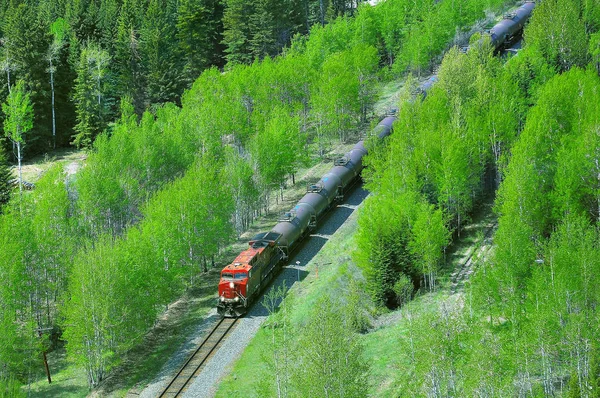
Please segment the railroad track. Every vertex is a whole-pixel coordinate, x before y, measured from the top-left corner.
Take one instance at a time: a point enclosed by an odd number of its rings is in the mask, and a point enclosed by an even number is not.
[[[188,388],[192,381],[200,372],[208,360],[216,352],[218,348],[237,322],[238,318],[221,318],[209,332],[198,347],[167,386],[159,396],[160,398],[165,397],[178,397]]]

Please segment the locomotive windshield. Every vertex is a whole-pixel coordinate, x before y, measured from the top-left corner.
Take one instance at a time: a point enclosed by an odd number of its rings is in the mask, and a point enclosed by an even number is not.
[[[223,272],[221,275],[222,278],[225,279],[233,279],[233,274],[228,272]]]
[[[243,279],[248,277],[248,274],[245,272],[241,272],[243,273],[236,273],[235,275],[235,279]]]

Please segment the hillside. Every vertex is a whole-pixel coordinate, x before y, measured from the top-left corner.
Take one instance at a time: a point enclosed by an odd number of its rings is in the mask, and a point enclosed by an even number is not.
[[[250,38],[244,50],[223,27],[229,50],[218,53],[229,61],[224,72],[196,61],[181,32],[197,17],[190,2],[151,1],[144,7],[107,0],[54,5],[47,2],[2,5],[2,54],[6,66],[2,91],[5,134],[25,150],[51,147],[52,93],[58,95],[61,140],[87,148],[85,166],[67,178],[63,167],[84,160],[79,154],[65,157],[43,171],[34,191],[13,195],[0,214],[0,387],[9,395],[29,394],[32,384],[39,395],[124,394],[133,387],[135,394],[164,369],[162,365],[189,332],[195,336],[203,330],[197,318],[209,317],[217,270],[232,260],[250,233],[270,226],[336,158],[378,121],[376,100],[381,92],[399,107],[393,135],[382,143],[369,138],[364,187],[371,193],[355,213],[308,266],[305,283],[297,284],[252,342],[219,394],[231,392],[238,377],[258,395],[320,396],[333,390],[351,395],[462,396],[595,396],[598,383],[596,264],[598,204],[597,138],[600,6],[595,2],[546,0],[536,6],[517,56],[495,57],[486,36],[474,35],[467,53],[452,47],[442,58],[435,83],[426,96],[414,95],[419,82],[452,43],[463,43],[470,26],[504,4],[500,1],[471,0],[464,2],[391,0],[355,9],[333,1],[325,10],[308,1],[304,22],[319,19],[307,36],[295,36],[283,26],[269,27],[276,8],[263,1],[251,4],[252,27],[291,34],[277,43]],[[480,262],[465,264],[456,258],[462,244],[477,252],[488,236],[479,219],[489,219],[490,193],[498,220],[493,250]],[[147,59],[153,25],[169,32],[180,68]],[[261,342],[270,346],[260,364],[268,376],[249,383],[248,369],[260,361],[244,359]],[[243,4],[232,0],[212,5],[223,5],[223,25],[233,27]],[[42,353],[61,369],[52,385],[43,385]],[[154,85],[151,65],[188,74]],[[380,353],[379,340],[389,345],[395,338],[402,350],[391,358]],[[151,101],[147,90],[168,91],[168,100]],[[385,369],[402,369],[390,376]]]

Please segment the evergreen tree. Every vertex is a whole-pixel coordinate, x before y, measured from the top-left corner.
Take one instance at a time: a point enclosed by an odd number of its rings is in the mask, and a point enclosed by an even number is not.
[[[248,22],[253,12],[252,3],[244,0],[225,0],[225,8],[223,18],[223,26],[224,30],[223,37],[227,62],[231,65],[240,64],[249,64],[252,60],[252,54],[250,46],[251,32]]]
[[[145,66],[142,61],[142,55],[140,49],[140,30],[142,22],[140,15],[140,10],[144,10],[141,4],[136,0],[125,0],[121,6],[118,24],[116,43],[115,45],[116,49],[114,59],[117,82],[117,93],[119,98],[130,97],[133,101],[134,108],[137,114],[141,116],[146,107],[145,90],[146,85],[145,76]]]
[[[12,173],[10,169],[4,146],[0,143],[0,213],[2,212],[2,208],[10,199],[10,195],[12,190],[12,186],[11,181],[13,178]]]
[[[36,7],[22,3],[17,5],[13,4],[8,13],[8,17],[4,24],[4,32],[6,40],[5,46],[6,60],[8,61],[7,68],[14,68],[15,76],[11,77],[13,83],[19,79],[26,80],[32,106],[34,110],[34,124],[28,138],[28,145],[30,152],[44,150],[52,146],[51,109],[49,94],[49,81],[47,71],[47,64],[44,60],[50,41],[50,30],[48,26],[44,26],[43,22],[36,13]]]
[[[180,48],[185,59],[184,74],[189,85],[196,80],[202,71],[212,65],[222,65],[221,56],[222,50],[221,46],[223,27],[223,6],[221,0],[184,0],[179,3],[177,22],[177,36]]]
[[[101,47],[113,55],[118,51],[116,49],[118,41],[114,39],[118,37],[118,33],[120,18],[120,6],[122,2],[121,0],[102,0],[99,8],[97,24],[100,36],[98,42]],[[83,37],[84,42],[88,40]]]
[[[250,50],[253,58],[263,59],[266,56],[274,56],[276,53],[276,18],[278,10],[278,1],[268,0],[256,0],[254,3],[254,9],[249,21],[251,36],[249,43]]]
[[[77,71],[77,76],[75,88],[74,99],[76,106],[77,122],[73,144],[80,148],[91,148],[93,141],[98,134],[103,131],[107,124],[108,108],[108,98],[106,97],[108,80],[108,66],[110,58],[107,52],[94,45],[90,45],[82,50]]]
[[[166,102],[176,102],[183,91],[183,82],[181,54],[176,35],[176,29],[177,9],[172,1],[166,2],[162,0],[150,0],[140,34],[140,49],[145,67],[147,84],[146,93],[147,100],[151,104],[158,104]]]

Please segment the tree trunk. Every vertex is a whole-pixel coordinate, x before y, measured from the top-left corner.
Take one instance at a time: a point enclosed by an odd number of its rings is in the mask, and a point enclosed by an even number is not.
[[[22,160],[21,151],[21,143],[17,141],[16,143],[17,149],[18,170],[19,174],[19,187],[20,195],[22,198],[22,168],[21,164]]]
[[[51,94],[51,98],[52,120],[52,127],[53,145],[54,150],[56,147],[56,127],[55,104],[55,100],[54,77],[54,72],[52,62],[52,60],[50,60],[50,72]]]
[[[320,0],[319,2],[320,10],[320,17],[322,26],[326,25],[325,24],[325,13],[324,4],[324,0]]]

